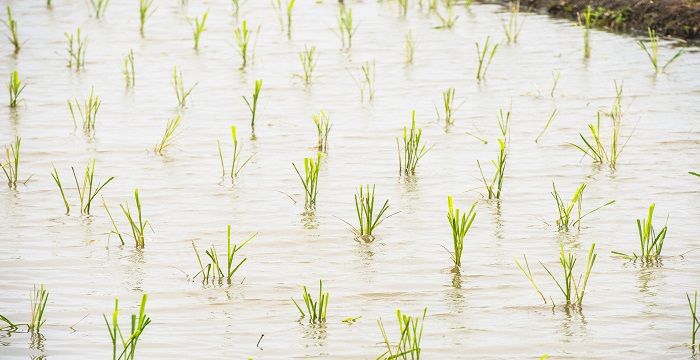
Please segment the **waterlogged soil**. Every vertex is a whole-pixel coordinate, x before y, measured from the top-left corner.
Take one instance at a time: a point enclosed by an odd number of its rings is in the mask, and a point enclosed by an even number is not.
[[[376,320],[382,317],[392,340],[398,339],[395,309],[418,316],[427,307],[422,344],[422,358],[534,359],[546,353],[561,359],[691,358],[691,320],[685,293],[699,289],[700,178],[687,174],[700,168],[700,82],[700,56],[693,47],[663,74],[656,74],[633,38],[592,30],[590,59],[583,60],[582,31],[571,22],[529,13],[517,44],[500,46],[484,82],[475,81],[475,42],[503,40],[503,7],[485,4],[454,8],[458,19],[453,30],[437,30],[438,18],[412,6],[404,19],[393,2],[350,2],[358,28],[350,51],[341,51],[336,29],[337,3],[297,2],[290,41],[281,29],[277,13],[268,2],[248,1],[239,15],[260,31],[253,64],[242,71],[232,34],[236,23],[226,2],[192,2],[185,9],[173,2],[160,2],[141,39],[135,5],[114,0],[102,20],[93,19],[83,2],[55,2],[51,11],[40,2],[13,2],[23,47],[17,57],[3,44],[0,74],[17,69],[27,84],[20,108],[0,107],[0,144],[22,136],[20,179],[32,178],[14,190],[0,189],[0,313],[16,322],[29,322],[32,284],[44,284],[50,293],[42,335],[0,332],[0,359],[105,359],[112,351],[102,314],[110,314],[118,296],[124,329],[143,293],[149,293],[147,312],[153,321],[140,338],[137,359],[255,358],[373,359],[384,351]],[[116,177],[101,193],[123,231],[128,227],[117,205],[129,202],[133,210],[133,190],[138,187],[145,218],[152,224],[144,249],[118,245],[105,209],[94,205],[91,216],[78,215],[78,199],[69,169],[80,171],[90,159],[96,159],[96,178]],[[614,81],[624,85],[622,135],[626,145],[615,170],[593,163],[572,146],[600,110],[609,111],[615,98]],[[191,278],[199,270],[191,243],[203,250],[214,242],[222,254],[229,223],[234,242],[258,234],[240,253],[247,258],[230,286],[205,286]],[[580,311],[563,307],[563,296],[537,261],[558,270],[559,243],[578,257],[576,273],[582,272],[588,250],[595,242],[597,257]],[[303,189],[291,165],[315,154],[315,129],[310,116],[324,108],[334,123],[320,173],[317,209],[305,215]],[[359,184],[376,184],[377,200],[389,199],[393,215],[378,228],[374,243],[358,243],[342,219],[355,223],[353,195]],[[661,261],[651,267],[612,256],[611,251],[639,251],[635,219],[644,217],[650,203],[656,203],[656,228],[669,224]],[[497,111],[511,107],[512,116],[502,200],[487,200],[476,162],[487,164],[498,155]],[[415,178],[399,178],[396,143],[414,108],[423,139],[433,149],[420,161]],[[561,233],[555,226],[556,208],[550,192],[553,181],[565,199],[585,181],[584,212],[614,199],[616,203],[584,218],[580,228]],[[463,210],[476,200],[476,220],[465,241],[461,272],[453,273],[449,252],[452,239],[446,216],[448,194]],[[179,111],[169,78],[175,64],[182,72],[186,86],[196,84],[183,115],[181,132],[163,157],[152,153],[168,119]],[[300,299],[303,284],[314,294],[320,278],[330,294],[327,323],[313,326],[300,317],[290,298]],[[234,184],[221,176],[216,140],[221,140],[225,157],[230,155],[229,128],[236,124],[244,154],[255,154]],[[65,100],[86,97],[92,87],[102,100],[93,137],[74,127]],[[89,37],[86,68],[78,73],[66,68],[64,34],[78,28]],[[363,62],[376,60],[376,95],[373,103],[362,103],[356,82]],[[435,108],[447,87],[455,87],[458,110],[452,128],[436,119]],[[251,95],[254,79],[263,79],[254,142],[249,139],[249,116],[241,95]],[[311,87],[303,86],[297,50],[316,45],[319,56]],[[188,19],[208,9],[210,13],[198,52],[194,51]],[[135,52],[136,88],[125,90],[120,61],[131,48]],[[547,300],[545,305],[512,260],[525,255]],[[73,208],[68,216],[49,172],[54,164],[60,173]],[[404,39],[410,28],[417,40],[414,64],[405,65]],[[560,112],[537,144],[535,140],[554,108]],[[664,60],[673,54],[669,44],[661,41],[659,55]],[[603,115],[601,126],[606,137],[610,132],[610,120]],[[561,76],[551,97],[554,71]],[[340,321],[348,317],[361,317],[352,325]]]

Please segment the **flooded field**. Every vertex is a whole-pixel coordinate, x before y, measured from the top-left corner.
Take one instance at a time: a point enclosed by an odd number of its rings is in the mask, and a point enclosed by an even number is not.
[[[42,283],[49,294],[40,331],[20,325],[14,330],[0,319],[0,359],[104,359],[112,356],[111,324],[115,298],[119,299],[121,329],[126,339],[143,294],[149,294],[145,311],[152,321],[140,336],[134,359],[376,359],[388,350],[377,322],[381,318],[394,352],[400,337],[395,310],[418,318],[410,321],[423,327],[419,351],[403,354],[409,359],[537,359],[547,353],[552,359],[695,358],[691,336],[694,324],[686,296],[700,288],[700,177],[688,173],[700,171],[700,54],[694,46],[657,75],[637,38],[590,29],[590,58],[584,59],[584,29],[571,22],[523,12],[518,43],[507,43],[502,26],[509,21],[508,8],[492,4],[453,5],[454,26],[448,30],[425,2],[411,1],[404,16],[399,1],[346,1],[356,28],[350,49],[341,49],[337,2],[299,0],[292,10],[289,34],[286,2],[246,1],[235,18],[230,1],[155,1],[141,35],[137,1],[111,1],[98,20],[87,2],[55,0],[49,10],[43,1],[10,1],[22,48],[16,55],[8,40],[0,48],[0,73],[6,81],[15,69],[26,86],[16,107],[0,106],[0,144],[9,147],[21,136],[18,184],[0,188],[0,315],[17,324],[31,323],[31,290]],[[369,237],[359,238],[344,221],[358,227],[354,196],[363,184],[376,185],[375,215],[388,198],[387,217]],[[230,281],[205,281],[192,243],[207,266],[206,250],[215,243],[222,267],[227,267],[227,227],[230,223],[232,244],[258,234],[234,255],[233,265],[246,258]],[[317,159],[317,131],[312,117],[323,109],[332,124],[318,174],[315,206],[306,206],[304,158]],[[401,174],[398,151],[413,111],[426,151],[412,175]],[[455,267],[452,229],[447,219],[449,195],[464,213],[476,202],[474,221],[464,240],[460,267]],[[630,259],[612,253],[641,254],[637,219],[644,219],[653,202],[655,237],[668,225],[662,253]],[[572,277],[578,294],[585,285],[585,301],[574,295],[569,303],[540,261],[561,283],[560,246],[577,258]],[[320,279],[329,295],[326,320],[312,323],[309,316],[299,319],[304,285],[316,302]],[[85,167],[94,159],[95,185],[114,177],[93,199],[89,215],[82,214],[79,193]],[[84,69],[68,68],[67,34],[77,33],[87,38]],[[588,124],[598,123],[606,156],[600,164],[571,144],[586,147],[579,133],[592,142]],[[137,226],[135,188],[143,211],[145,247],[138,247],[121,205],[127,204]],[[101,101],[92,129],[86,130],[75,101],[82,107],[92,88]],[[482,51],[488,35],[491,46],[500,42],[484,77],[477,82],[477,41]],[[488,199],[499,149],[502,140],[506,159],[499,199]],[[571,204],[571,222],[562,222],[552,193],[554,181],[566,212],[575,190],[584,182],[583,201]],[[245,20],[250,33],[247,64],[243,69],[234,31]],[[232,153],[231,126],[236,126],[240,165],[252,155],[233,182],[229,175]],[[299,53],[315,45],[314,71],[307,85]],[[161,153],[154,151],[170,119],[181,116],[181,123]],[[181,75],[187,103],[180,107],[172,83],[174,66]],[[443,93],[454,87],[452,125],[444,120]],[[660,40],[658,53],[662,65],[679,50],[671,42]],[[123,60],[133,49],[135,82],[126,86]],[[252,139],[250,106],[257,79],[262,80]],[[205,28],[194,51],[193,26],[208,11]],[[525,267],[525,254],[541,297],[513,259]],[[597,256],[584,286],[582,279],[593,243]],[[407,32],[416,40],[412,63],[407,63]],[[51,174],[54,166],[60,177],[70,213]],[[373,100],[362,70],[363,65],[373,79]],[[618,151],[611,150],[614,129],[618,129]],[[609,203],[576,223],[580,203],[582,215]],[[438,12],[445,19],[449,12],[441,2]],[[110,214],[126,244],[121,244]]]

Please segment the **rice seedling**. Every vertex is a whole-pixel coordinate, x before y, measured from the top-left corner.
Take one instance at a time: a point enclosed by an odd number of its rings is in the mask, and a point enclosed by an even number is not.
[[[318,176],[321,165],[321,159],[322,153],[319,152],[316,159],[310,158],[304,158],[304,171],[305,175],[302,177],[301,173],[294,163],[292,164],[303,185],[305,192],[305,206],[308,208],[315,208],[318,189]]]
[[[14,144],[10,144],[9,146],[5,146],[6,161],[4,164],[0,161],[0,166],[7,180],[8,187],[11,189],[16,189],[16,187],[18,180],[21,144],[21,138],[16,136]]]
[[[139,0],[139,18],[140,24],[139,31],[142,37],[144,36],[144,29],[146,21],[152,16],[156,9],[152,7],[154,0]]]
[[[560,74],[562,74],[558,71],[554,72],[552,72],[553,79],[553,83],[552,87],[550,91],[550,97],[554,98],[554,94],[558,84],[560,78]]]
[[[232,4],[232,13],[235,18],[238,18],[241,8],[247,1],[248,0],[231,0]]]
[[[428,309],[424,307],[422,317],[417,316],[413,317],[405,314],[398,310],[396,312],[399,328],[400,339],[395,345],[391,344],[381,318],[377,320],[386,350],[376,358],[379,360],[406,359],[416,360],[420,359],[421,351],[421,343],[425,317]]]
[[[550,115],[544,127],[540,133],[538,135],[535,140],[535,143],[538,143],[539,139],[544,135],[548,128],[557,116],[558,114],[558,109],[555,108]]]
[[[26,83],[24,83],[20,80],[19,75],[17,70],[14,70],[10,75],[10,80],[8,84],[9,95],[10,97],[9,106],[13,108],[17,106],[21,100],[22,100],[20,96],[22,92],[26,86]]]
[[[82,127],[85,132],[94,131],[96,122],[97,114],[101,104],[101,100],[100,97],[94,94],[94,87],[92,87],[90,94],[87,100],[84,100],[82,106],[76,97],[72,103],[69,99],[67,103],[75,126],[77,129],[76,112],[82,122]]]
[[[408,7],[408,0],[397,0],[397,4],[398,3],[401,16],[405,17],[407,15]]]
[[[471,227],[475,219],[476,213],[474,210],[476,205],[475,201],[467,213],[461,213],[459,208],[455,208],[452,196],[448,196],[448,209],[447,218],[451,228],[453,237],[453,252],[451,252],[451,256],[456,268],[461,267],[461,259],[463,251],[464,239]]]
[[[310,323],[325,323],[326,321],[327,311],[329,299],[329,292],[323,292],[323,285],[322,280],[319,280],[319,295],[317,300],[314,300],[311,294],[307,291],[307,287],[303,285],[303,298],[306,308],[306,313],[293,298],[291,299],[303,318],[308,316]]]
[[[173,118],[168,120],[162,137],[160,141],[155,145],[154,150],[158,155],[163,155],[166,149],[171,146],[176,137],[176,132],[181,123],[182,118],[179,114]]]
[[[358,26],[353,26],[353,20],[352,9],[341,6],[339,12],[338,19],[338,23],[341,40],[341,48],[345,49],[347,44],[347,49],[352,48],[352,39],[356,31]]]
[[[635,253],[629,254],[613,251],[613,253],[633,261],[639,259],[645,262],[652,262],[660,258],[664,243],[665,238],[667,234],[667,224],[664,224],[663,228],[657,233],[652,223],[655,206],[653,202],[649,207],[647,215],[647,218],[637,219],[636,221],[640,243],[640,254]]]
[[[442,93],[444,115],[441,115],[439,109],[435,106],[436,111],[438,120],[444,118],[446,125],[449,126],[454,123],[454,114],[457,110],[454,106],[453,101],[454,103],[455,88],[451,87]]]
[[[659,63],[658,52],[658,42],[659,38],[653,29],[648,28],[648,45],[644,42],[640,40],[637,42],[640,47],[647,55],[653,67],[656,74],[661,72],[665,72],[666,68],[672,63],[685,53],[685,49],[681,49],[672,56],[663,66]]]
[[[441,15],[437,10],[433,10],[440,21],[440,25],[433,27],[436,29],[444,29],[448,30],[453,28],[457,21],[460,16],[455,16],[451,8],[452,7],[448,7],[446,16]]]
[[[415,115],[415,110],[413,110],[410,131],[405,125],[403,131],[403,148],[399,142],[399,138],[396,139],[397,145],[399,165],[399,175],[407,175],[405,176],[415,175],[417,165],[421,158],[427,154],[432,147],[427,147],[425,143],[421,143],[422,132],[422,128],[416,128]]]
[[[200,38],[202,33],[206,30],[205,24],[208,16],[208,11],[205,11],[201,18],[196,16],[194,19],[194,26],[192,27],[194,44],[194,49],[198,51]]]
[[[115,305],[110,322],[106,315],[102,314],[107,327],[112,345],[112,360],[133,360],[135,357],[137,345],[146,327],[151,323],[151,319],[145,312],[146,305],[148,297],[147,294],[143,294],[140,304],[138,316],[134,314],[131,315],[131,325],[130,332],[126,334],[126,330],[122,330],[119,324],[119,300],[115,297]],[[120,342],[121,352],[118,351],[118,342]],[[124,337],[125,333],[128,337]]]
[[[14,48],[14,54],[18,54],[23,44],[24,43],[20,43],[18,35],[18,29],[17,22],[13,16],[11,7],[8,4],[6,7],[7,16],[7,20],[0,20],[7,28],[10,34],[7,37]]]
[[[71,168],[74,178],[80,201],[80,209],[82,214],[90,215],[90,213],[92,202],[103,188],[115,178],[113,177],[108,178],[102,185],[99,181],[95,185],[94,171],[95,173],[95,160],[93,160],[88,162],[83,176],[82,187],[79,182],[74,168],[72,166]],[[58,188],[61,188],[60,184]]]
[[[197,85],[199,83],[196,83],[186,90],[184,85],[182,73],[180,70],[179,72],[176,65],[173,71],[172,79],[172,83],[178,102],[178,106],[183,109],[186,105],[187,99],[190,95],[192,91]]]
[[[27,324],[22,324],[14,323],[6,317],[0,314],[0,330],[9,334],[14,333],[12,332],[18,331],[19,327],[23,325],[29,325]],[[3,322],[7,325],[1,325]]]
[[[476,75],[477,80],[485,79],[487,70],[495,55],[499,47],[500,43],[496,43],[495,45],[490,45],[490,36],[487,36],[482,49],[480,42],[476,42],[477,57],[478,61],[478,65]]]
[[[416,41],[411,30],[410,29],[406,35],[405,42],[405,44],[406,60],[405,60],[407,64],[413,64],[415,51]]]
[[[386,215],[386,212],[389,208],[389,199],[385,200],[378,212],[375,212],[375,187],[373,184],[370,190],[369,184],[364,187],[359,186],[359,192],[354,195],[356,213],[359,225],[356,227],[346,222],[352,229],[358,237],[366,242],[370,242],[374,240],[373,232],[380,224],[388,218],[396,214],[396,213]]]
[[[581,220],[592,213],[597,211],[604,207],[613,204],[616,200],[612,200],[586,213],[582,213],[583,193],[588,184],[582,183],[574,193],[571,200],[567,205],[558,192],[553,181],[551,195],[552,195],[557,205],[558,217],[556,221],[559,230],[568,231],[571,227],[576,227],[580,229]],[[577,211],[576,214],[572,214],[575,207]]]
[[[124,237],[123,237],[121,232],[119,230],[118,226],[111,213],[106,203],[103,198],[102,205],[108,215],[109,218],[113,228],[110,232],[109,235],[114,234],[119,238],[121,245],[125,245]]]
[[[255,121],[259,96],[262,86],[263,80],[259,79],[255,81],[254,90],[252,96],[252,101],[247,98],[248,97],[242,96],[242,97],[246,104],[251,114],[251,130],[252,134],[251,138],[255,140]]]
[[[374,60],[370,63],[371,62],[367,61],[361,66],[362,78],[362,86],[360,87],[361,93],[361,101],[364,102],[364,95],[366,89],[369,96],[369,102],[373,101],[375,94],[375,79],[376,67],[376,63]]]
[[[506,143],[504,139],[498,138],[499,146],[499,155],[496,161],[491,161],[495,168],[495,172],[491,181],[487,181],[485,177],[479,161],[477,159],[477,164],[479,168],[482,178],[488,194],[488,199],[500,199],[507,158]]]
[[[507,23],[503,22],[503,28],[505,33],[507,44],[517,43],[519,35],[525,22],[520,22],[519,15],[520,17],[520,0],[516,0],[515,2],[510,4],[509,18]]]
[[[90,4],[94,13],[96,18],[99,19],[103,17],[110,0],[90,0]]]
[[[585,292],[590,275],[597,256],[594,252],[595,248],[595,243],[592,244],[588,253],[585,272],[579,276],[577,280],[574,274],[574,267],[577,259],[573,253],[565,253],[562,243],[560,241],[560,257],[559,262],[563,271],[563,277],[560,282],[550,270],[541,261],[540,263],[554,281],[557,286],[561,291],[565,298],[566,306],[580,309],[584,300]]]
[[[318,58],[316,55],[316,46],[311,46],[310,48],[305,45],[304,50],[299,52],[298,53],[299,58],[303,69],[303,73],[302,77],[306,85],[310,84],[314,68],[315,68]]]
[[[76,71],[79,71],[80,69],[85,67],[85,57],[87,45],[87,37],[81,37],[81,33],[80,28],[77,28],[75,34],[63,33],[68,42],[67,53],[68,51],[68,67],[72,69],[74,66]]]
[[[327,153],[328,149],[328,139],[329,133],[332,127],[329,116],[325,111],[321,110],[318,114],[313,114],[312,119],[316,127],[317,133],[317,143],[316,147],[318,151],[322,152]]]
[[[501,135],[505,142],[507,142],[510,140],[509,131],[510,133],[511,110],[510,109],[504,113],[502,108],[499,108],[499,112],[497,114],[497,120],[499,128]]]
[[[288,39],[291,39],[291,32],[293,15],[293,11],[295,4],[295,0],[287,0],[286,12],[287,22],[287,35]]]
[[[698,294],[697,289],[694,293],[694,297],[692,301],[688,293],[686,293],[687,298],[691,314],[692,319],[691,336],[691,347],[694,353],[696,350],[696,345],[699,352],[700,350],[700,344],[697,342],[698,332],[700,332],[700,318],[698,317],[697,306],[697,300]]]
[[[258,235],[254,234],[244,241],[239,244],[231,244],[231,225],[227,225],[227,242],[226,265],[225,272],[222,266],[214,243],[205,253],[210,263],[204,265],[194,242],[192,244],[198,263],[200,267],[200,271],[192,278],[194,279],[201,275],[203,284],[215,283],[222,284],[225,279],[228,285],[232,284],[232,280],[234,275],[245,262],[248,258],[244,258],[234,263],[234,257],[240,250]]]
[[[52,7],[52,0],[47,0],[46,2],[47,8],[51,9]]]
[[[33,334],[38,334],[41,332],[41,328],[46,321],[45,316],[45,310],[49,295],[49,292],[45,288],[43,284],[41,284],[38,290],[34,284],[33,290],[30,294],[31,316],[31,320],[28,327],[30,332]]]
[[[135,73],[134,54],[132,49],[130,49],[129,53],[124,57],[123,62],[123,73],[127,87],[131,87],[135,85]]]
[[[529,264],[525,255],[523,255],[524,260],[525,264],[524,268],[518,260],[514,258],[515,263],[521,271],[526,277],[532,286],[537,292],[540,296],[545,304],[547,303],[547,300],[535,281],[531,270]]]
[[[592,10],[590,5],[588,5],[583,15],[583,20],[580,14],[578,14],[579,25],[583,26],[584,53],[584,59],[588,59],[590,56],[590,52],[591,50],[589,41],[590,35],[590,30],[592,27]]]
[[[59,174],[55,166],[52,166],[53,168],[50,174],[58,187],[63,201],[66,209],[66,214],[70,214],[70,206],[64,191],[63,186],[61,182]]]
[[[230,178],[236,178],[240,172],[245,166],[253,157],[253,154],[244,160],[241,155],[242,145],[238,143],[237,136],[237,131],[235,126],[231,126],[231,134],[233,145],[233,155],[231,163]],[[225,177],[226,171],[223,159],[220,143],[221,142],[217,141],[218,147],[222,170],[222,177]]]
[[[247,64],[248,56],[248,49],[250,38],[250,32],[247,26],[247,21],[243,20],[240,26],[234,30],[234,36],[239,52],[241,56],[242,62],[241,68],[245,68]]]
[[[139,197],[138,189],[134,189],[134,193],[136,208],[136,213],[132,215],[128,202],[120,205],[120,207],[126,218],[129,223],[136,248],[141,248],[145,247],[145,231],[147,226],[150,227],[149,221],[143,219],[141,203]]]
[[[688,173],[692,175],[700,177],[700,173],[689,171]]]
[[[579,133],[579,137],[583,140],[583,145],[570,144],[580,150],[586,156],[590,157],[594,163],[609,164],[610,168],[614,169],[619,158],[626,143],[619,147],[619,136],[621,123],[615,119],[613,119],[613,133],[611,139],[610,149],[606,150],[601,133],[600,126],[600,111],[597,115],[597,123],[588,125],[591,136],[588,140],[583,134]]]

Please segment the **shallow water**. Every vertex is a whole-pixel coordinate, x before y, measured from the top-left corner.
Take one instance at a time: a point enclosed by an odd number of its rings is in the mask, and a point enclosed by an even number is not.
[[[556,358],[690,358],[690,317],[685,294],[700,287],[700,254],[698,250],[700,179],[686,173],[700,170],[700,55],[693,49],[658,77],[633,38],[599,31],[591,33],[592,58],[583,62],[581,30],[572,23],[529,13],[517,45],[501,47],[483,82],[476,83],[474,42],[502,38],[503,7],[475,3],[469,11],[457,7],[458,22],[451,31],[433,29],[438,20],[415,8],[401,19],[394,2],[351,2],[358,28],[351,52],[341,52],[335,30],[336,3],[298,2],[290,41],[281,30],[277,15],[267,1],[248,1],[240,14],[254,26],[261,25],[254,65],[241,72],[232,33],[235,24],[227,2],[193,2],[186,8],[161,1],[141,40],[135,4],[113,0],[101,22],[91,18],[84,2],[56,3],[50,12],[39,2],[13,2],[25,46],[16,58],[4,41],[0,74],[17,69],[28,84],[20,109],[0,108],[0,144],[9,144],[16,134],[24,139],[20,178],[33,177],[15,190],[0,189],[0,313],[19,323],[30,319],[28,294],[33,284],[44,283],[50,292],[43,338],[38,345],[26,334],[0,334],[0,358],[103,359],[112,351],[101,314],[111,312],[115,296],[120,298],[124,325],[144,291],[150,295],[147,310],[153,321],[140,340],[138,359],[248,358],[374,358],[383,351],[376,319],[382,317],[396,339],[395,308],[416,315],[427,306],[422,354],[429,359],[466,358],[536,358],[546,352]],[[116,244],[106,212],[96,205],[91,216],[67,215],[49,172],[53,163],[68,184],[71,165],[79,169],[94,157],[98,179],[116,176],[103,193],[123,231],[126,227],[117,204],[133,200],[132,191],[138,186],[145,216],[154,225],[143,251]],[[582,312],[544,305],[512,260],[526,253],[542,291],[561,306],[563,297],[537,261],[556,267],[560,241],[579,256],[578,273],[593,242],[598,254]],[[615,97],[613,81],[624,82],[624,139],[631,135],[616,170],[594,165],[571,146],[600,109],[609,109]],[[198,271],[191,240],[202,250],[214,241],[223,250],[229,223],[237,242],[256,232],[259,236],[242,251],[248,259],[236,276],[241,285],[208,288],[187,278]],[[329,151],[320,173],[318,205],[312,222],[303,215],[303,190],[291,164],[314,154],[315,130],[310,117],[324,108],[333,121]],[[391,211],[401,211],[380,226],[375,243],[359,245],[340,218],[354,222],[353,192],[363,183],[376,184],[379,199],[390,199]],[[611,251],[637,251],[636,222],[655,201],[658,227],[667,215],[669,228],[662,264],[647,268],[612,256]],[[485,163],[498,156],[496,111],[512,104],[513,116],[503,200],[487,202],[475,160]],[[398,177],[395,140],[415,109],[426,143],[434,145],[412,180]],[[590,209],[613,199],[617,203],[585,218],[579,232],[559,233],[554,225],[557,210],[549,192],[553,180],[566,199],[582,181],[587,183],[584,207]],[[451,233],[445,217],[448,194],[463,208],[478,200],[476,220],[466,239],[461,277],[450,272]],[[186,85],[197,83],[183,117],[183,131],[163,158],[151,152],[169,118],[178,113],[170,79],[173,65],[182,70]],[[301,321],[290,297],[299,298],[302,284],[315,289],[320,277],[331,294],[327,325],[314,328]],[[229,145],[229,125],[237,125],[245,153],[256,154],[234,185],[221,179],[216,140]],[[74,128],[65,100],[86,97],[92,86],[103,101],[93,138]],[[89,38],[86,69],[78,74],[65,67],[63,33],[79,27]],[[363,62],[376,59],[376,100],[363,104],[353,79]],[[451,85],[461,106],[449,131],[436,119],[434,106]],[[249,141],[249,117],[241,95],[251,96],[254,79],[264,79],[255,141]],[[315,44],[320,56],[311,87],[302,86],[297,50]],[[199,52],[194,52],[187,16],[197,16],[209,8],[210,14]],[[125,91],[119,61],[132,47],[137,67],[136,88]],[[418,39],[414,65],[404,66],[404,35],[411,28]],[[560,113],[538,144],[533,143],[554,107]],[[549,97],[553,70],[562,73],[555,96]],[[75,213],[78,199],[73,186],[68,191]],[[363,316],[352,326],[340,321],[349,316]],[[670,43],[662,43],[661,58],[671,55]],[[488,139],[485,145],[466,132]]]

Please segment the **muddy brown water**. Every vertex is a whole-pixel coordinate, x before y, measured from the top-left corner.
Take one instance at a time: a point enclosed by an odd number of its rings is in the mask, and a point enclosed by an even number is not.
[[[85,3],[56,1],[51,12],[40,2],[12,2],[25,44],[17,58],[3,41],[0,74],[17,69],[28,84],[20,108],[0,107],[0,143],[9,144],[16,135],[24,139],[20,178],[33,177],[15,190],[0,188],[0,313],[17,322],[29,321],[29,292],[33,284],[44,283],[50,292],[42,341],[38,345],[25,333],[0,333],[0,359],[104,359],[112,352],[102,314],[111,312],[115,296],[120,299],[124,327],[144,291],[150,295],[147,311],[153,320],[140,341],[137,359],[300,358],[373,359],[383,351],[376,319],[382,317],[396,340],[395,309],[417,315],[427,306],[422,355],[428,359],[472,358],[489,359],[536,358],[545,353],[557,358],[690,358],[690,317],[685,294],[700,287],[699,223],[700,179],[686,173],[700,170],[700,57],[694,48],[670,67],[667,74],[654,75],[648,60],[633,38],[592,30],[590,61],[582,59],[582,31],[572,23],[529,13],[517,45],[502,45],[481,84],[474,79],[476,60],[474,41],[502,40],[503,7],[488,4],[455,9],[459,18],[453,30],[436,30],[437,18],[415,7],[402,19],[394,2],[350,2],[358,27],[351,51],[339,51],[335,2],[300,1],[296,7],[291,41],[281,30],[277,14],[267,1],[248,1],[239,16],[261,30],[253,65],[242,71],[232,34],[235,23],[228,2],[159,2],[143,39],[139,36],[136,4],[113,0],[101,21],[91,18]],[[117,208],[139,187],[145,217],[154,225],[143,250],[116,244],[106,212],[97,205],[90,217],[75,214],[78,205],[74,186],[67,185],[74,212],[68,217],[49,172],[53,163],[69,185],[71,165],[79,169],[94,157],[98,178],[117,177],[102,193],[123,230],[127,227]],[[613,105],[615,80],[624,84],[622,137],[630,137],[616,170],[593,164],[570,145],[601,110]],[[247,258],[233,286],[205,286],[188,278],[199,270],[190,242],[204,249],[213,242],[224,250],[228,223],[237,242],[256,232],[259,236],[242,251]],[[556,267],[559,242],[579,256],[578,273],[593,242],[599,254],[588,286],[583,311],[566,311],[559,291],[537,261]],[[311,116],[323,108],[332,118],[329,155],[323,160],[315,219],[303,216],[303,189],[291,165],[314,153],[315,131]],[[380,226],[373,244],[359,244],[340,218],[355,222],[353,192],[364,183],[376,184],[378,199],[390,199],[391,211],[401,211]],[[656,222],[660,228],[668,214],[669,229],[662,264],[649,268],[614,257],[610,251],[638,251],[635,219],[643,217],[650,202],[656,203]],[[512,106],[513,117],[502,200],[486,201],[476,161],[487,162],[498,155],[496,111]],[[424,157],[413,180],[398,177],[395,140],[415,108],[425,141],[435,147]],[[614,198],[617,203],[585,218],[580,230],[561,233],[555,227],[556,209],[549,191],[553,180],[567,199],[579,184],[586,181],[584,208],[591,209]],[[445,217],[448,194],[464,209],[477,200],[477,217],[465,243],[461,276],[450,272],[451,233]],[[173,65],[182,70],[186,85],[197,83],[183,117],[180,135],[164,157],[152,153],[167,120],[178,112],[170,78]],[[300,298],[302,284],[315,290],[320,278],[331,295],[326,325],[313,327],[301,320],[289,297]],[[221,179],[216,140],[221,140],[228,155],[229,125],[237,125],[245,154],[256,154],[234,185]],[[74,128],[65,100],[86,97],[92,87],[103,100],[93,138]],[[86,68],[78,73],[66,69],[64,33],[79,28],[89,37]],[[363,105],[354,80],[363,61],[376,60],[376,99]],[[456,87],[456,103],[463,103],[449,132],[436,117],[434,107],[448,87]],[[295,74],[302,72],[296,51],[314,44],[320,54],[312,85],[306,88]],[[249,140],[249,119],[242,95],[250,96],[255,78],[264,80],[254,142]],[[540,288],[560,306],[544,305],[512,260],[526,253]],[[208,10],[210,14],[199,52],[194,52],[187,18]],[[131,48],[136,55],[136,88],[126,91],[119,62]],[[404,36],[411,28],[417,39],[414,65],[404,65]],[[534,141],[554,107],[560,113],[537,145]],[[549,96],[553,70],[562,73],[554,98]],[[670,43],[661,43],[661,58],[671,56]],[[362,316],[354,325],[342,323],[343,318]],[[488,139],[484,145],[466,132]]]

